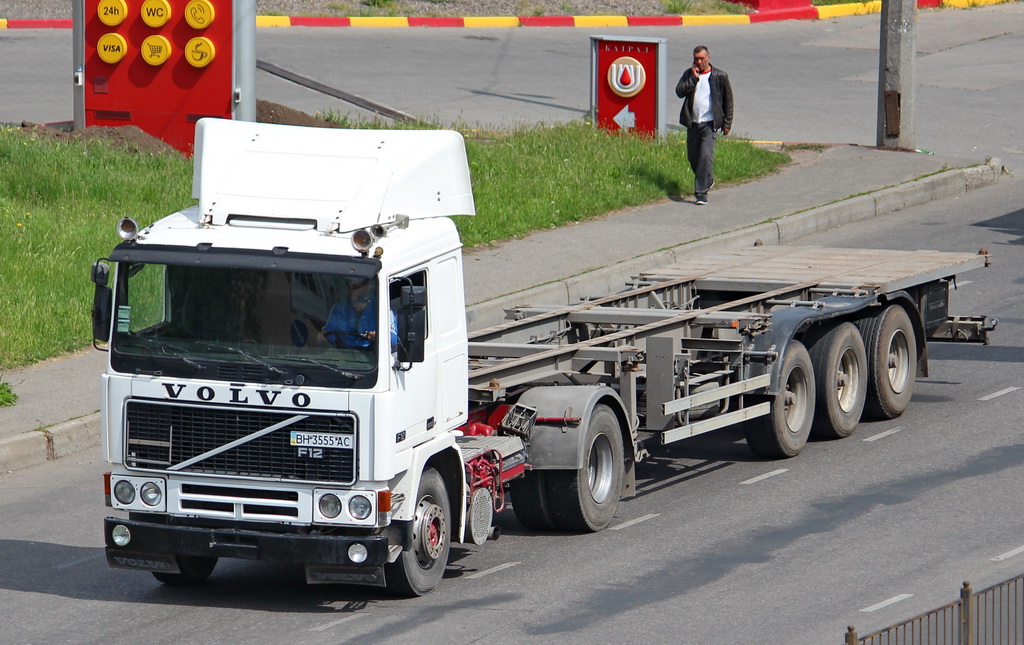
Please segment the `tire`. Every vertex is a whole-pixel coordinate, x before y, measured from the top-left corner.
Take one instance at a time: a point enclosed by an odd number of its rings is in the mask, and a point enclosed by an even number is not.
[[[916,377],[917,351],[916,336],[910,318],[905,310],[897,305],[890,305],[881,310],[877,315],[862,320],[860,324],[868,359],[868,385],[865,415],[872,418],[891,419],[899,417],[908,407],[912,396]]]
[[[625,467],[622,434],[618,418],[607,405],[597,405],[594,409],[584,437],[584,458],[582,467],[575,471],[557,470],[547,472],[547,495],[552,515],[557,527],[565,531],[582,532],[596,532],[605,529],[613,518],[621,495]]]
[[[151,572],[155,579],[164,584],[171,585],[192,585],[202,583],[210,576],[218,561],[218,557],[190,556],[184,556],[178,555],[176,559],[180,573]]]
[[[744,425],[748,445],[756,455],[768,458],[789,458],[798,455],[808,439],[814,418],[815,396],[815,384],[813,370],[809,355],[804,345],[798,341],[791,341],[786,349],[780,376],[782,388],[779,393],[765,398],[772,405],[769,414],[749,421]]]
[[[513,511],[517,519],[524,527],[535,530],[546,531],[555,530],[557,526],[551,511],[547,493],[546,471],[535,470],[526,472],[523,477],[513,480],[509,484]]]
[[[403,551],[395,562],[385,565],[385,577],[387,590],[394,595],[413,597],[425,595],[434,589],[442,579],[449,556],[451,536],[451,515],[449,499],[444,481],[436,470],[430,468],[423,471],[418,491],[415,518],[411,524],[413,549]]]
[[[838,439],[851,436],[860,420],[866,402],[868,366],[864,342],[856,325],[846,322],[834,326],[816,339],[808,348],[815,379],[816,388],[815,414],[810,436],[826,439]]]

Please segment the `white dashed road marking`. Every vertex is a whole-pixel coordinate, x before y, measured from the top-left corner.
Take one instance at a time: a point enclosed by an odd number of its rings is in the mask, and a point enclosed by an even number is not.
[[[979,401],[988,401],[1020,389],[1020,387],[1009,387],[982,397],[977,400]]]
[[[466,579],[477,579],[512,567],[521,563],[519,562],[509,562],[504,564],[493,567],[493,568],[477,572],[466,576]]]
[[[779,469],[772,471],[750,479],[740,482],[740,485],[746,485],[756,483],[762,481],[766,479],[783,473],[788,472],[789,469]]]
[[[904,429],[901,425],[891,429],[863,439],[864,442],[872,442],[877,440],[894,434]]]
[[[1024,552],[1024,546],[1022,546],[1017,548],[999,555],[992,558],[991,557],[991,561],[1002,561],[1011,558]]]
[[[876,604],[862,609],[859,611],[870,613],[881,609],[909,598],[913,596],[913,594],[900,594]]]
[[[634,519],[615,526],[609,527],[612,530],[620,530],[640,523],[654,518],[660,514],[648,514]]]

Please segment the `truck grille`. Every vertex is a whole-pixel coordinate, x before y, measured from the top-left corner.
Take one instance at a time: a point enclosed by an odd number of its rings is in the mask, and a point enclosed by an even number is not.
[[[272,411],[210,406],[198,406],[134,400],[127,402],[125,411],[126,439],[125,465],[130,468],[166,470],[233,442],[243,440],[237,445],[174,470],[182,472],[348,484],[355,483],[355,419],[351,414],[329,415],[290,411]],[[301,449],[290,444],[291,432],[350,435],[352,448]],[[245,439],[276,424],[287,424],[257,438]]]

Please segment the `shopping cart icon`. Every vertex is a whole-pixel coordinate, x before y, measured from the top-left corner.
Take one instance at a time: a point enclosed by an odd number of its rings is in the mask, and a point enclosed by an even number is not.
[[[164,46],[159,44],[148,44],[149,54],[149,58],[159,58],[163,55]]]

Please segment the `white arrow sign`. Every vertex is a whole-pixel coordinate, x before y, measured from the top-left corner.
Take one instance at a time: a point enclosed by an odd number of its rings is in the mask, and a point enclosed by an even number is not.
[[[613,121],[618,125],[620,129],[628,132],[629,131],[636,126],[636,113],[630,112],[628,103],[620,112],[613,117]]]

